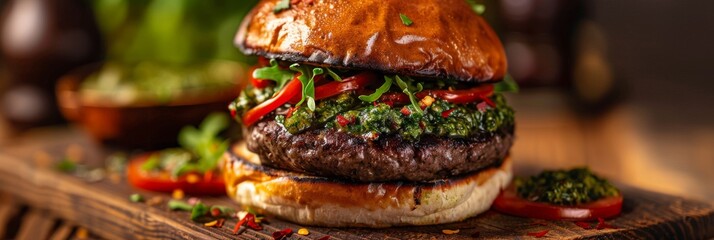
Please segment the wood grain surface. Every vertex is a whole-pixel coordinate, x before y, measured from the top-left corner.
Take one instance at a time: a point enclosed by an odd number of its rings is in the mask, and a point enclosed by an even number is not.
[[[304,227],[310,230],[309,236],[292,235],[290,239],[318,239],[327,235],[335,239],[471,239],[475,236],[485,239],[512,238],[532,238],[526,234],[549,229],[546,238],[583,239],[701,239],[714,237],[714,208],[709,204],[622,186],[625,197],[624,211],[621,216],[608,222],[618,229],[585,230],[568,221],[540,221],[508,216],[493,212],[489,212],[462,222],[435,226],[376,229],[350,228],[325,228],[301,226],[268,216],[263,231],[249,230],[240,235],[234,235],[231,230],[237,219],[228,220],[223,228],[209,228],[189,220],[189,213],[169,211],[166,206],[169,195],[141,191],[128,186],[121,177],[112,181],[110,176],[94,182],[56,171],[50,166],[67,154],[78,154],[87,165],[103,166],[104,155],[112,151],[102,150],[77,135],[76,131],[60,131],[37,140],[32,144],[24,144],[0,153],[0,192],[8,193],[40,210],[23,221],[37,221],[39,227],[45,227],[47,221],[41,217],[49,214],[88,228],[93,234],[110,239],[271,239],[271,233],[286,228],[298,229]],[[160,204],[152,206],[142,203],[131,203],[127,197],[133,193],[142,193],[147,199],[158,197],[163,200]],[[203,198],[205,203],[235,206],[227,197]],[[460,229],[456,235],[446,235],[441,232],[445,229]],[[13,210],[0,208],[0,214]]]

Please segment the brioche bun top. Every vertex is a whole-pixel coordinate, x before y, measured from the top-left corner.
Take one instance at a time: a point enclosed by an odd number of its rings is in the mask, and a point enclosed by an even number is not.
[[[501,80],[506,72],[507,65],[503,46],[492,29],[481,16],[475,13],[465,0],[421,0],[399,1],[363,0],[302,0],[281,11],[274,11],[281,0],[261,0],[245,18],[235,39],[236,45],[245,53],[286,61],[330,67],[377,71],[418,77],[437,78],[447,78],[471,83],[494,82]],[[409,18],[414,23],[408,26],[401,20],[400,13]]]

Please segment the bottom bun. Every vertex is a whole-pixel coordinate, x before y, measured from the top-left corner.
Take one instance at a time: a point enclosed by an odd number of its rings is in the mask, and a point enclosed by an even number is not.
[[[490,168],[474,173],[448,179],[443,179],[416,183],[410,182],[361,183],[313,176],[309,176],[261,166],[258,157],[246,148],[243,142],[237,144],[224,155],[222,166],[226,182],[228,195],[244,207],[253,207],[261,209],[268,213],[299,224],[335,227],[380,227],[439,224],[460,221],[488,210],[494,200],[501,190],[507,186],[512,178],[511,163],[508,156],[500,166]]]

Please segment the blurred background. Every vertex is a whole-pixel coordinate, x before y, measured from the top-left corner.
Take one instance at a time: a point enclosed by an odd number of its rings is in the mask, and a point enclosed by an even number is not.
[[[698,0],[679,1],[643,0],[493,0],[481,2],[487,7],[484,15],[501,36],[508,55],[510,72],[522,87],[521,92],[508,97],[518,114],[517,141],[513,151],[519,174],[530,174],[543,169],[586,165],[619,183],[714,202],[714,189],[707,184],[714,182],[714,93],[714,82],[709,75],[714,61],[714,1]],[[226,104],[235,96],[248,68],[256,59],[244,56],[233,45],[233,37],[242,18],[256,0],[91,0],[0,0],[0,149],[31,143],[38,132],[76,130],[103,144],[147,148],[176,144],[175,136],[181,126],[198,122],[211,111],[225,111]]]

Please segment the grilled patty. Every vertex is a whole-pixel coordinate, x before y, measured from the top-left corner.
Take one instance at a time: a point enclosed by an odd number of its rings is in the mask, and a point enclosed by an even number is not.
[[[378,140],[368,141],[356,136],[333,129],[314,129],[293,135],[288,132],[271,118],[266,118],[250,127],[246,133],[245,138],[249,150],[259,155],[263,165],[310,175],[336,178],[361,182],[410,181],[426,181],[452,177],[480,170],[500,163],[506,156],[513,142],[513,126],[504,127],[493,133],[485,133],[467,138],[457,138],[425,136],[416,141],[407,141],[398,136],[380,136]]]

